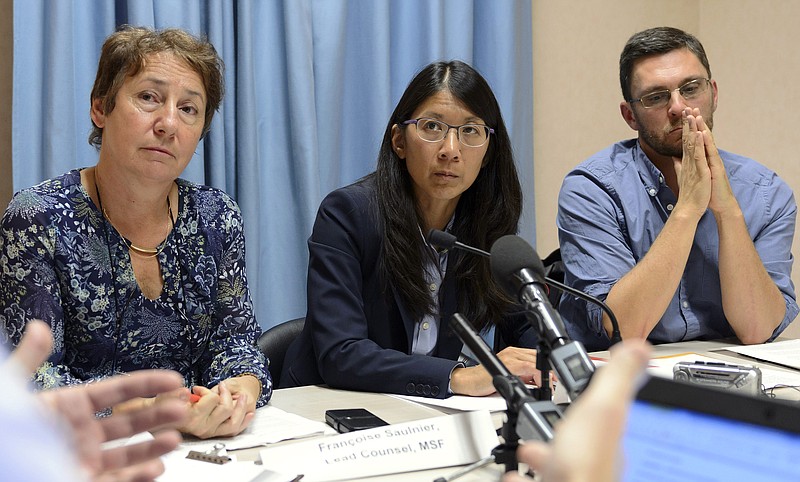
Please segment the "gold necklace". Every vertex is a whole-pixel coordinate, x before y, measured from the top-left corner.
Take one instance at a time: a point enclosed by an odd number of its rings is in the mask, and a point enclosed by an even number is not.
[[[170,199],[168,192],[166,199],[167,209],[169,220],[164,240],[154,249],[144,248],[135,245],[124,236],[114,225],[110,219],[105,208],[102,204],[102,199],[100,195],[99,185],[95,178],[95,185],[99,206],[105,218],[111,226],[118,234],[130,252],[142,258],[148,259],[158,256],[164,249],[167,243],[168,237],[171,230],[174,226],[174,222]]]
[[[167,209],[169,217],[169,222],[168,222],[164,240],[155,248],[153,249],[139,247],[123,236],[120,231],[116,228],[106,212],[105,208],[102,209],[104,216],[112,227],[119,235],[123,242],[133,254],[145,259],[157,257],[165,248],[170,231],[174,227],[173,214],[171,208],[171,204],[168,195],[167,198]]]

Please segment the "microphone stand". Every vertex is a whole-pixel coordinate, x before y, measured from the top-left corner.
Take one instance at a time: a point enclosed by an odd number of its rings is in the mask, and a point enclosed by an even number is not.
[[[509,371],[476,333],[469,322],[458,312],[451,317],[451,326],[464,344],[475,354],[482,366],[492,377],[493,385],[499,394],[505,399],[507,404],[506,417],[501,429],[502,442],[492,450],[495,463],[504,464],[506,472],[517,471],[518,467],[516,452],[521,434],[527,439],[541,439],[547,441],[551,440],[553,436],[552,420],[561,417],[561,412],[550,400],[544,401],[534,399],[523,382]]]
[[[566,335],[557,311],[550,305],[544,290],[538,289],[525,290],[526,286],[536,286],[537,282],[529,270],[521,270],[517,275],[521,284],[518,297],[526,309],[526,316],[539,334],[537,358],[537,368],[541,371],[542,377],[541,389],[550,397],[549,372],[551,367],[555,370],[569,397],[573,399],[581,393],[588,384],[595,368],[584,348],[580,342],[569,339]],[[539,400],[546,400],[540,393]]]
[[[550,356],[551,354],[549,345],[543,341],[543,337],[539,336],[536,358],[536,368],[540,371],[541,377],[539,388],[533,388],[532,391],[535,398],[540,401],[545,401],[552,400],[553,395],[550,380],[550,374],[552,367],[550,360]]]

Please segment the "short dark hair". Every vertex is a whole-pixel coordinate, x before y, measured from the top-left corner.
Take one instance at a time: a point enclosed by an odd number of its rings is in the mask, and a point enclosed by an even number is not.
[[[620,84],[624,100],[631,100],[631,77],[634,65],[637,60],[648,56],[662,54],[685,48],[692,52],[700,61],[711,78],[711,71],[705,51],[699,40],[694,36],[677,28],[669,27],[656,27],[639,32],[630,37],[622,51],[619,63]]]
[[[488,250],[500,236],[517,233],[522,206],[522,192],[513,157],[511,143],[497,100],[486,80],[472,67],[464,62],[453,60],[432,63],[423,68],[408,85],[387,124],[379,154],[375,178],[380,215],[384,230],[382,259],[385,276],[391,281],[409,309],[418,319],[433,309],[432,301],[424,279],[423,241],[419,231],[423,221],[418,211],[411,178],[404,161],[394,151],[392,143],[392,129],[395,125],[405,129],[403,122],[410,119],[416,109],[430,97],[442,91],[449,92],[469,110],[494,130],[479,174],[474,182],[460,197],[452,232],[461,242]],[[476,256],[461,256],[452,271],[457,277],[459,310],[479,328],[490,322],[498,322],[511,303],[492,279],[488,261]]]
[[[103,113],[108,114],[114,110],[116,97],[126,78],[137,74],[145,65],[146,58],[154,53],[169,52],[181,59],[202,78],[207,99],[206,100],[205,120],[202,135],[208,133],[214,113],[218,110],[224,94],[223,73],[223,63],[213,45],[205,39],[196,37],[186,31],[175,28],[160,30],[124,25],[119,30],[107,37],[102,47],[95,80],[91,95],[91,103],[96,99],[103,99]],[[89,136],[89,143],[98,149],[102,143],[102,129],[93,123],[93,129]]]

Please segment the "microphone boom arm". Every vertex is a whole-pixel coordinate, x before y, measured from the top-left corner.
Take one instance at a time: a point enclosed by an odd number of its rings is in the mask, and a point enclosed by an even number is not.
[[[583,300],[598,305],[609,316],[612,326],[612,331],[609,344],[613,345],[621,340],[621,336],[618,322],[616,317],[610,307],[602,301],[595,297],[550,278],[544,277],[545,283],[549,286],[571,294]],[[483,250],[459,242],[455,236],[447,232],[436,229],[430,230],[427,238],[429,243],[447,249],[456,249],[463,250],[482,257],[490,258],[491,254]]]
[[[612,326],[612,331],[610,339],[610,344],[613,345],[622,340],[618,322],[615,315],[608,305],[598,298],[590,295],[565,284],[547,277],[544,277],[545,283],[549,286],[570,294],[584,300],[597,305],[609,316]]]

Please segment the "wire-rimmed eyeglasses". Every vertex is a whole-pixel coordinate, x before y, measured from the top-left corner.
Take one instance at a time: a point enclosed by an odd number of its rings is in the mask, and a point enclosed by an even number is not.
[[[420,139],[427,142],[438,142],[444,140],[450,129],[456,129],[457,137],[462,144],[468,147],[482,147],[488,140],[490,135],[494,133],[494,129],[482,124],[474,124],[452,125],[446,123],[438,120],[427,118],[420,118],[403,121],[403,125],[415,124],[417,133]]]
[[[636,102],[640,102],[644,108],[660,108],[668,105],[673,91],[678,91],[685,100],[692,100],[698,97],[707,91],[710,84],[710,79],[700,78],[688,82],[673,90],[662,90],[650,93],[637,99],[631,99],[627,101],[632,104]]]

